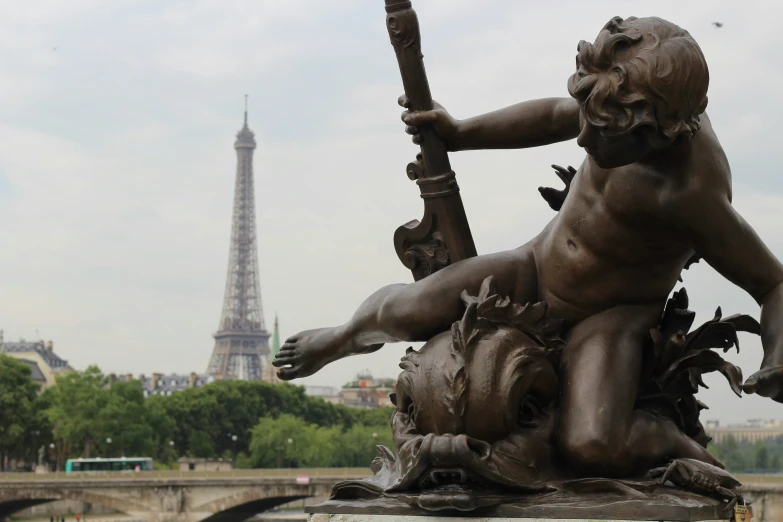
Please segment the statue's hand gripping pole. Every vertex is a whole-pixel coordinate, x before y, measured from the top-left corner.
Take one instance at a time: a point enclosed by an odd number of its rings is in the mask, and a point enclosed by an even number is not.
[[[428,123],[420,127],[421,151],[415,162],[408,164],[407,173],[410,179],[416,181],[419,186],[425,209],[422,221],[414,220],[398,228],[394,235],[395,250],[402,263],[412,271],[415,280],[419,280],[452,263],[477,255],[454,172],[451,169],[446,146]],[[410,1],[386,0],[386,23],[392,44],[395,50],[409,107],[413,111],[431,110],[433,105],[423,61],[418,20]]]

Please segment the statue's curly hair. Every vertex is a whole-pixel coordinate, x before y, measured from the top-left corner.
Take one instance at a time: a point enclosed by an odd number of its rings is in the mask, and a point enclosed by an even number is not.
[[[700,47],[688,32],[676,25],[656,17],[623,19],[617,16],[608,22],[599,34],[594,44],[583,41],[577,47],[576,72],[568,80],[568,92],[582,105],[585,118],[606,138],[616,137],[643,128],[650,130],[650,139],[662,145],[670,144],[681,137],[690,139],[700,128],[699,117],[707,107],[708,68]]]

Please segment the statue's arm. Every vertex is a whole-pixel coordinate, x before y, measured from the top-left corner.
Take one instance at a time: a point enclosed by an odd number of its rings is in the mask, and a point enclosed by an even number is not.
[[[457,122],[456,136],[451,150],[504,149],[527,148],[565,141],[576,138],[580,132],[579,119],[579,104],[572,98],[546,98],[519,103],[502,109]]]
[[[749,293],[761,306],[761,333],[764,355],[760,371],[749,378],[744,388],[748,392],[755,392],[783,403],[783,266],[746,221],[732,208],[727,191],[716,188],[703,187],[671,205],[677,225],[685,232],[697,253],[723,276]]]

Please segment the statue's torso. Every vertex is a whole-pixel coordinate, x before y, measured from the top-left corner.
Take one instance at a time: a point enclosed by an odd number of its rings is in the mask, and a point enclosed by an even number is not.
[[[540,298],[547,300],[555,311],[560,310],[567,318],[593,314],[612,306],[660,301],[662,305],[676,283],[684,264],[693,253],[692,246],[664,208],[663,201],[675,191],[694,190],[693,177],[703,175],[694,158],[704,155],[687,153],[681,156],[680,164],[673,164],[667,173],[661,174],[642,164],[633,164],[613,169],[602,169],[587,156],[572,183],[569,193],[559,213],[534,242],[539,276]],[[710,127],[702,130],[707,136],[697,136],[686,146],[703,149],[718,144]],[[717,174],[728,180],[728,173]],[[706,175],[715,176],[714,170]]]

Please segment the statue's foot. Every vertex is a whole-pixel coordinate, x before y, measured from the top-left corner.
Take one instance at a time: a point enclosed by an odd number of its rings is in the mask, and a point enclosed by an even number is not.
[[[351,354],[350,343],[340,333],[338,328],[323,328],[304,331],[289,338],[280,350],[272,364],[280,369],[276,373],[281,380],[290,380],[309,376],[315,373],[329,363]]]

